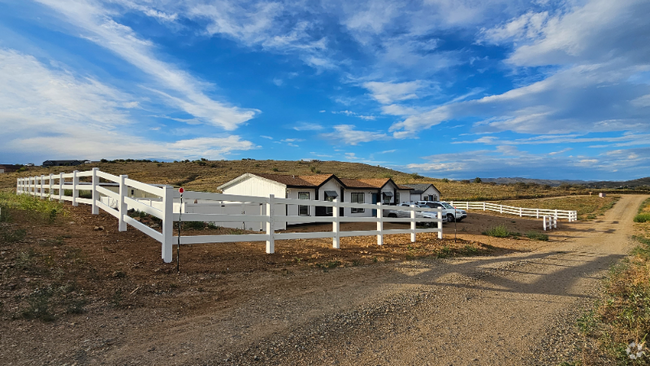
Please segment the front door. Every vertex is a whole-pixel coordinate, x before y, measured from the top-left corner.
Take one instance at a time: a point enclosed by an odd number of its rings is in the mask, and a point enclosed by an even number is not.
[[[372,193],[372,204],[374,204],[376,205],[378,201],[378,194],[376,193]],[[377,216],[377,211],[376,209],[372,209],[372,216],[375,217]]]

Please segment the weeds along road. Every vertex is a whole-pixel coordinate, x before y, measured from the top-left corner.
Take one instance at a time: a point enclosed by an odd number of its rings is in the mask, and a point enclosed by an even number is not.
[[[608,267],[625,256],[632,247],[633,217],[645,196],[624,196],[600,221],[574,224],[571,231],[559,231],[551,235],[552,241],[541,250],[499,256],[417,261],[336,269],[328,271],[303,271],[272,279],[263,274],[242,278],[236,290],[251,293],[249,300],[239,306],[213,311],[203,316],[144,324],[124,335],[128,339],[99,358],[106,364],[225,364],[318,365],[323,364],[360,365],[499,365],[558,364],[574,351],[570,329],[582,306],[592,303]]]

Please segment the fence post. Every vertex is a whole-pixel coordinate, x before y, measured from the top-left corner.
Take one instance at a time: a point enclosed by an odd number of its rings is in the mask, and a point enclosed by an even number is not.
[[[98,169],[97,167],[93,167],[92,170],[92,214],[96,215],[99,214],[99,209],[97,205],[97,201],[99,195],[97,191],[98,179],[97,173]]]
[[[51,172],[49,175],[49,181],[48,198],[51,202],[52,199],[53,191],[53,175]]]
[[[42,200],[44,197],[44,185],[43,183],[44,179],[44,175],[41,175],[39,181],[39,187],[40,185],[39,191],[39,195]]]
[[[500,209],[500,212],[502,215],[503,211],[503,205],[499,205]]]
[[[21,182],[21,178],[17,178],[16,193],[17,195],[20,194],[20,188]]]
[[[536,209],[536,218],[539,218],[539,209]]]
[[[274,227],[273,223],[274,209],[274,194],[270,194],[266,209],[266,215],[268,220],[266,223],[266,233],[269,238],[266,242],[266,254],[274,254]]]
[[[486,211],[486,204],[487,203],[483,202],[483,211]]]
[[[544,231],[547,231],[547,222],[546,224],[547,217],[545,216],[543,216],[543,227]]]
[[[73,171],[72,193],[72,206],[78,206],[77,197],[78,199],[78,191],[77,189],[78,179],[77,175],[78,171],[74,170],[76,171]],[[120,230],[123,231],[125,230]]]
[[[340,249],[340,229],[339,212],[338,197],[333,200],[334,205],[333,210],[333,230],[332,230],[334,235],[333,238],[333,248],[336,249]]]
[[[377,244],[381,246],[382,244],[383,246],[383,213],[382,204],[381,202],[377,202],[377,232],[378,230],[377,239]]]
[[[173,238],[173,228],[174,224],[173,211],[173,197],[174,191],[173,187],[165,186],[163,192],[163,213],[162,232],[163,236],[162,247],[162,251],[161,255],[164,262],[168,263],[172,262],[173,250],[172,252]]]
[[[410,233],[411,238],[411,242],[415,242],[416,240],[416,232],[415,234],[416,226],[416,216],[415,205],[411,205],[411,220],[410,224],[411,234]]]
[[[63,202],[64,191],[63,187],[64,183],[64,179],[63,174],[64,173],[60,172],[59,177],[59,202]]]
[[[437,223],[438,229],[438,239],[443,239],[443,231],[442,213],[442,209],[443,208],[439,207],[436,209],[438,210],[437,215],[437,219],[438,219]]]
[[[520,212],[519,213],[520,217],[523,217],[523,208],[520,207],[519,210]]]
[[[118,203],[119,219],[119,227],[118,229],[120,232],[127,231],[127,226],[123,216],[127,215],[127,206],[125,202],[125,197],[127,193],[127,187],[125,183],[125,179],[129,176],[125,175],[119,175],[119,199]]]
[[[556,229],[557,229],[557,219],[558,221],[557,213],[553,218],[553,228]]]

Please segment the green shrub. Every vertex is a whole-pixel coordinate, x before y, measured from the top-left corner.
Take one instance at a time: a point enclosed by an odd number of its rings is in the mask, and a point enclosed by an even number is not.
[[[52,321],[56,318],[52,315],[50,300],[54,292],[49,288],[45,288],[43,289],[37,289],[27,298],[28,308],[22,311],[22,316],[27,319],[39,319],[43,321]]]
[[[640,213],[634,217],[634,222],[641,223],[650,222],[650,213]]]
[[[25,194],[16,195],[16,193],[0,192],[0,206],[2,206],[4,210],[18,210],[30,212],[31,219],[41,220],[46,222],[53,223],[57,217],[59,213],[66,214],[64,205],[56,201],[52,201]]]
[[[206,223],[201,221],[186,221],[188,222],[183,222],[183,229],[203,230],[206,226]]]
[[[4,206],[0,206],[0,222],[9,222],[11,221],[11,217],[9,213],[8,208]]]
[[[503,238],[511,236],[516,233],[511,232],[505,225],[499,225],[495,227],[493,227],[484,232],[483,231],[483,235],[491,236],[495,237],[499,237]]]
[[[26,230],[24,229],[19,229],[13,230],[10,228],[6,227],[2,227],[1,229],[0,227],[0,238],[6,243],[13,243],[22,241],[25,238],[26,234]]]

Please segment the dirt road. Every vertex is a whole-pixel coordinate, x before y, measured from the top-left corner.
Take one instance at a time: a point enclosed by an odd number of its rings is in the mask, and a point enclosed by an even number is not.
[[[630,238],[633,232],[632,218],[645,196],[624,196],[600,221],[573,223],[568,230],[551,233],[551,241],[536,250],[499,256],[452,259],[432,259],[323,270],[300,271],[278,274],[238,274],[231,280],[243,301],[234,306],[224,305],[202,315],[188,317],[181,311],[169,313],[162,304],[159,310],[136,309],[126,314],[107,312],[93,318],[59,326],[67,333],[60,339],[48,339],[32,329],[31,342],[56,350],[56,342],[73,343],[59,349],[69,355],[51,353],[46,356],[54,360],[67,359],[76,364],[212,365],[225,364],[317,365],[324,364],[351,365],[502,365],[557,364],[573,352],[571,327],[582,306],[591,304],[608,267],[625,256],[634,245]],[[41,358],[13,364],[47,364],[49,360]],[[30,352],[19,345],[5,344],[6,350],[12,348]]]

